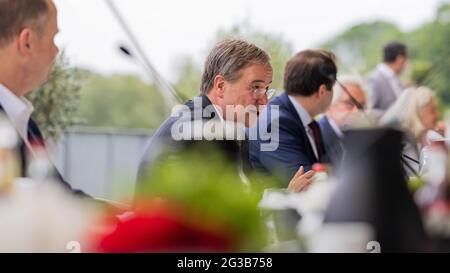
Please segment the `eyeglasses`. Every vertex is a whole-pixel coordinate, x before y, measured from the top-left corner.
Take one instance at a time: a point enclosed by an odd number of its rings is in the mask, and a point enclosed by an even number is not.
[[[325,70],[323,66],[321,66],[320,69],[320,73],[328,79],[334,82],[333,85],[337,83],[344,91],[350,98],[350,99],[355,106],[356,106],[358,110],[364,110],[364,106],[359,103],[350,93],[346,87],[339,81],[337,79],[336,74],[330,74]]]
[[[255,87],[254,86],[253,91],[255,98],[263,98],[261,97],[266,96],[268,100],[270,100],[276,92],[276,89],[260,88]]]
[[[355,107],[360,110],[366,110],[366,105],[364,103],[360,103],[359,101],[359,106],[355,105],[355,104],[350,97],[348,100],[341,101],[342,105],[343,105],[348,109],[353,109]],[[355,100],[356,102],[356,99]]]
[[[341,82],[336,79],[337,84],[338,84],[349,97],[353,105],[359,110],[364,110],[365,108],[365,106],[358,102],[351,94],[348,90]]]

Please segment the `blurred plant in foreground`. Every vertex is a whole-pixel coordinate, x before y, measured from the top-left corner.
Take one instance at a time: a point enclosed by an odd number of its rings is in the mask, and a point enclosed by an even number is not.
[[[105,235],[100,239],[98,251],[107,252],[235,252],[261,251],[266,243],[266,232],[258,208],[262,192],[262,184],[247,187],[242,183],[236,170],[236,166],[211,145],[203,143],[188,151],[169,156],[155,164],[144,183],[138,186],[134,216],[120,223],[114,231]]]
[[[14,252],[37,253],[52,252],[65,253],[75,249],[69,248],[72,242],[80,246],[76,251],[83,252],[88,248],[89,240],[88,234],[96,227],[96,222],[101,212],[100,208],[88,202],[75,197],[53,181],[36,181],[24,178],[16,180],[12,189],[7,193],[3,193],[0,198],[0,218],[3,222],[0,226],[0,252]]]
[[[35,109],[33,114],[33,118],[39,126],[45,138],[57,139],[66,128],[79,122],[78,113],[80,95],[81,81],[84,77],[79,70],[68,67],[69,63],[63,52],[59,56],[46,84],[31,92],[26,96],[32,103]]]

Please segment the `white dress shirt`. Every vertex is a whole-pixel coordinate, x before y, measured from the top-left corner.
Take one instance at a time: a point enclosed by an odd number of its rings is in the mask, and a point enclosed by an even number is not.
[[[297,102],[295,98],[291,96],[288,97],[296,110],[300,118],[308,137],[310,143],[316,158],[319,158],[317,148],[314,140],[314,136],[312,131],[309,126],[309,125],[313,120],[309,113],[305,110],[301,104]]]
[[[18,132],[21,137],[29,149],[32,150],[31,146],[28,140],[28,123],[34,108],[31,103],[24,97],[18,97],[7,88],[0,83],[0,103],[4,111],[14,127]]]
[[[244,165],[243,160],[241,156],[242,146],[242,141],[237,141],[238,146],[240,155],[237,158],[237,162],[238,174],[242,182],[245,186],[249,186],[250,185],[250,181],[248,177],[246,175],[244,171]],[[216,105],[212,104],[219,118],[222,125],[225,129],[226,124],[224,119],[222,115],[222,111]],[[245,126],[242,126],[242,130],[243,134],[242,136],[246,136]],[[241,126],[240,127],[238,123],[237,126],[236,124],[238,131]],[[238,139],[236,140],[239,140],[239,135],[238,133]]]
[[[220,120],[222,124],[224,123],[224,119],[222,115],[222,112],[216,105],[212,104],[212,107],[213,105],[215,111],[219,117]]]
[[[397,99],[401,93],[403,89],[402,85],[400,81],[395,73],[389,66],[384,63],[381,63],[377,65],[377,69],[387,78],[391,87],[394,91],[394,94],[396,95]]]

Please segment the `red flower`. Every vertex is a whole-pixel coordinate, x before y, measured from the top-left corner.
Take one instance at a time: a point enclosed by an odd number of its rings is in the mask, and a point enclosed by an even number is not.
[[[206,227],[206,225],[187,220],[189,216],[176,212],[172,209],[157,207],[136,213],[133,217],[118,223],[116,227],[112,232],[102,235],[99,241],[97,252],[111,252],[115,253],[132,252],[227,252],[231,250],[231,242],[230,237],[226,233],[216,228]]]

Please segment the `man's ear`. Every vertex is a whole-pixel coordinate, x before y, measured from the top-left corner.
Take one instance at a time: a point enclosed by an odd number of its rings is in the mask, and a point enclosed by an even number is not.
[[[395,61],[398,62],[404,62],[406,59],[406,57],[402,55],[399,55],[397,56]]]
[[[407,58],[405,56],[401,55],[400,55],[396,57],[395,63],[400,67],[404,66],[406,62]]]
[[[331,92],[329,91],[328,91],[326,86],[327,85],[323,84],[322,85],[321,84],[317,93],[318,98],[320,98],[324,96],[325,94],[325,92]]]
[[[18,48],[19,52],[23,55],[29,55],[31,51],[32,42],[31,44],[31,42],[33,33],[31,29],[29,28],[25,28],[19,33],[18,40]]]
[[[222,99],[223,99],[225,90],[225,80],[223,76],[221,75],[217,75],[214,79],[214,88],[217,92],[217,96]]]

